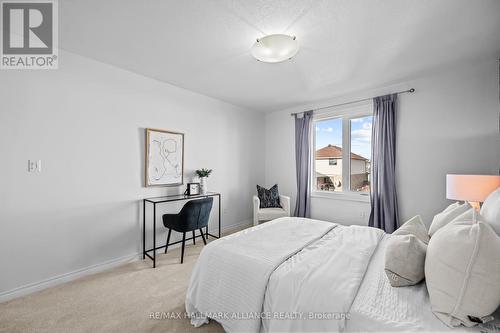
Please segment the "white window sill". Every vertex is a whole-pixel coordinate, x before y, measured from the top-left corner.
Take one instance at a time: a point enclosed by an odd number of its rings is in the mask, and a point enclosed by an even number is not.
[[[333,200],[339,200],[352,201],[369,203],[370,202],[370,198],[369,194],[361,194],[353,192],[336,192],[318,191],[314,191],[310,194],[312,198],[323,198]]]

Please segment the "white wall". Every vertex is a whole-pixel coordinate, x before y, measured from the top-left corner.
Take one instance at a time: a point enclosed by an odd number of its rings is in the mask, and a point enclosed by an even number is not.
[[[316,171],[324,175],[332,176],[335,175],[340,176],[342,173],[342,158],[337,159],[337,165],[329,165],[329,158],[323,158],[321,159],[316,159],[315,163]],[[350,164],[351,175],[362,174],[366,173],[366,165],[365,161],[356,159],[351,159],[351,166]]]
[[[499,96],[499,66],[498,59],[486,62],[467,64],[449,71],[420,78],[411,83],[419,92],[414,96],[406,96],[401,99],[397,135],[397,175],[401,217],[403,221],[417,214],[421,214],[426,223],[430,225],[433,215],[450,203],[446,198],[445,187],[445,174],[453,173],[498,174],[500,166],[500,145],[499,122],[500,109]]]
[[[337,164],[335,165],[330,165],[329,163],[329,159],[327,158],[323,158],[321,159],[316,159],[315,162],[315,168],[317,172],[322,174],[325,175],[331,176],[335,175],[340,176],[342,175],[342,170],[343,166],[342,163],[342,159],[340,158],[337,159]]]
[[[399,95],[397,147],[397,182],[399,197],[400,217],[402,221],[420,213],[427,224],[431,222],[432,216],[448,203],[445,197],[445,173],[472,173],[497,174],[500,163],[500,137],[498,133],[500,107],[499,103],[498,62],[495,58],[487,61],[472,62],[426,74],[411,80],[377,89],[358,92],[319,103],[311,104],[266,114],[266,141],[278,143],[274,145],[266,145],[266,185],[278,183],[282,192],[292,195],[292,206],[294,206],[296,186],[294,152],[294,122],[289,113],[306,110],[374,95],[380,95],[412,87],[416,88],[416,93]],[[311,202],[311,217],[348,224],[367,224],[370,208],[368,203],[316,197]]]
[[[186,188],[144,188],[144,127],[174,130],[185,133],[185,182],[190,181],[194,170],[203,167],[215,169],[208,181],[209,189],[221,192],[223,199],[223,229],[251,220],[251,198],[256,184],[264,181],[263,123],[264,115],[235,106],[63,51],[60,55],[60,69],[53,71],[1,71],[0,76],[0,199],[0,298],[16,288],[117,259],[135,255],[141,250],[142,198],[180,192]],[[27,159],[42,160],[42,173],[27,173]],[[161,243],[166,242],[163,231],[158,236]],[[173,212],[179,209],[179,204],[168,208]],[[215,204],[213,216],[218,212]]]

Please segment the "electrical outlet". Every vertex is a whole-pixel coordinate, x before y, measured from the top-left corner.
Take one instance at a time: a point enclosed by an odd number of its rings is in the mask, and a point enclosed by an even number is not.
[[[28,160],[28,172],[40,172],[43,170],[41,169],[42,161],[40,160],[36,160],[38,161],[32,160]]]

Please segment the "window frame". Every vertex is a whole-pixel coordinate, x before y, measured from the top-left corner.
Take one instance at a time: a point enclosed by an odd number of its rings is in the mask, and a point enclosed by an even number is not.
[[[373,106],[370,100],[369,102],[356,103],[348,106],[335,107],[324,109],[320,112],[315,112],[313,115],[312,125],[314,130],[312,131],[313,135],[311,142],[312,144],[312,166],[310,174],[311,188],[311,196],[315,197],[356,201],[369,202],[371,195],[367,192],[351,191],[350,181],[351,167],[350,153],[351,151],[351,120],[357,118],[369,116],[373,116]],[[324,191],[316,189],[315,169],[316,171],[316,126],[318,122],[337,118],[342,118],[342,191],[337,192],[333,191]]]

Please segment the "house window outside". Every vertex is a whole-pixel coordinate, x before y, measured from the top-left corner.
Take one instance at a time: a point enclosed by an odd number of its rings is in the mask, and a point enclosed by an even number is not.
[[[346,110],[330,114],[324,114],[315,118],[314,123],[314,141],[313,182],[313,191],[320,192],[337,192],[367,194],[370,190],[371,135],[372,127],[372,109],[371,104],[356,108],[353,113]]]

